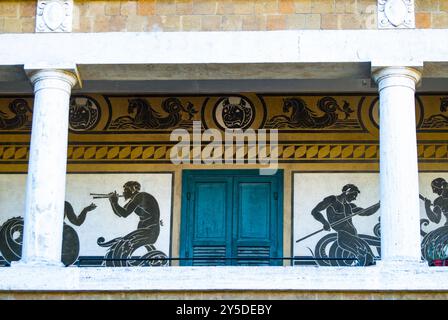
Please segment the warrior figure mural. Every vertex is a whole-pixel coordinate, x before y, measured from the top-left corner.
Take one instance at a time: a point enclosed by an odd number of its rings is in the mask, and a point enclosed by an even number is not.
[[[322,231],[329,231],[333,230],[337,233],[331,233],[321,238],[317,243],[313,255],[317,264],[324,266],[364,266],[373,265],[377,257],[372,251],[371,246],[375,247],[379,256],[380,252],[380,236],[379,223],[374,228],[374,236],[359,234],[351,219],[355,216],[370,216],[377,212],[380,207],[379,202],[365,209],[357,206],[353,202],[357,197],[360,192],[359,188],[353,184],[347,184],[343,186],[341,194],[327,196],[312,209],[311,214],[316,220],[322,223],[323,228],[311,234],[296,241],[299,242]],[[330,247],[327,254],[327,246],[331,246]],[[325,216],[321,212],[325,210]]]

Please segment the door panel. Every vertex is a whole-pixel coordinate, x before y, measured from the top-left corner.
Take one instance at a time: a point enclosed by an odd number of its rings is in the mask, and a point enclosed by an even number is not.
[[[195,187],[195,196],[194,223],[195,227],[193,233],[193,241],[202,240],[208,240],[225,241],[226,239],[226,203],[228,195],[227,192],[227,182],[196,182]]]
[[[230,260],[226,259],[231,256],[231,245],[228,241],[231,232],[232,188],[232,178],[220,177],[190,176],[187,181],[187,191],[183,198],[187,203],[187,212],[182,219],[184,222],[182,230],[181,251],[181,257],[195,259],[181,261],[181,265],[223,265],[230,264]]]
[[[238,207],[237,206],[239,220],[238,227],[238,239],[246,239],[269,240],[270,236],[270,201],[271,187],[269,183],[259,182],[247,182],[237,181],[237,185]]]
[[[268,176],[252,176],[248,177],[234,177],[234,196],[236,200],[234,204],[234,224],[235,224],[233,240],[233,251],[239,259],[234,262],[238,265],[276,265],[282,260],[273,260],[268,258],[279,257],[278,246],[278,228],[277,224],[278,208],[278,203],[275,196],[277,189],[276,177]]]

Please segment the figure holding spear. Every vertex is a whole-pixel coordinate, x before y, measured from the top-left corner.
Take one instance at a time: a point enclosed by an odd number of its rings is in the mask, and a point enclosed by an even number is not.
[[[374,264],[374,255],[371,250],[369,245],[366,241],[359,237],[356,229],[352,221],[352,217],[357,215],[362,216],[369,216],[377,212],[380,206],[379,202],[365,209],[359,207],[352,203],[357,197],[360,191],[354,184],[348,184],[343,187],[341,195],[332,195],[325,198],[315,206],[311,213],[315,219],[323,224],[323,229],[317,231],[295,242],[299,242],[313,235],[325,230],[326,231],[335,230],[337,234],[337,242],[338,246],[354,255],[357,260],[358,265],[366,266]],[[320,211],[326,210],[326,219]]]

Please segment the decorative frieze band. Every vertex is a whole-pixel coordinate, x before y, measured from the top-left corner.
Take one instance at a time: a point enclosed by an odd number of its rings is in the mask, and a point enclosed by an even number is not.
[[[108,162],[115,163],[132,161],[136,163],[141,162],[154,162],[171,163],[170,158],[171,151],[174,145],[162,144],[128,145],[70,145],[68,149],[68,163],[83,162]],[[356,160],[378,160],[378,154],[379,148],[377,144],[320,144],[286,143],[277,145],[278,158],[280,162],[285,162],[309,160],[314,161],[329,160],[333,161]],[[0,146],[0,161],[28,162],[28,146],[18,145],[9,145],[7,146]],[[243,154],[246,161],[250,154],[258,154],[259,149],[255,146],[248,149],[246,145]],[[190,159],[192,159],[195,152],[193,145],[190,149]],[[237,150],[242,147],[232,147],[236,157]],[[204,152],[205,146],[200,149]]]
[[[132,145],[126,144],[90,145],[78,144],[80,145],[70,145],[68,149],[68,163],[87,163],[91,162],[114,163],[127,162],[131,161],[135,163],[144,162],[150,162],[171,164],[170,154],[174,144],[138,144]],[[361,143],[356,144],[342,143],[321,143],[323,144],[289,143],[280,143],[278,146],[278,162],[300,162],[305,161],[320,162],[337,161],[335,162],[370,161],[378,162],[379,156],[379,145],[375,143],[369,143],[365,144]],[[421,161],[431,161],[435,160],[443,162],[448,162],[448,144],[432,143],[424,143],[418,145],[418,156]],[[28,163],[29,145],[13,144],[0,146],[0,162],[7,163]],[[244,158],[248,160],[248,154],[259,151],[245,148],[244,151]],[[194,153],[193,147],[190,147],[190,160]],[[206,146],[202,146],[202,152]],[[235,154],[237,148],[234,148]]]
[[[372,133],[377,134],[379,125],[378,112],[378,99],[376,95],[300,95],[247,94],[230,96],[220,95],[174,96],[144,96],[140,97],[126,96],[75,95],[70,98],[69,128],[72,133],[81,134],[163,134],[169,136],[174,129],[182,128],[191,131],[194,121],[200,121],[203,128],[215,128],[223,132],[225,128],[236,129],[277,129],[279,133],[290,134],[313,133]],[[0,96],[0,134],[29,134],[31,127],[33,100],[31,96]],[[448,133],[448,95],[424,94],[416,97],[416,129],[420,132]]]

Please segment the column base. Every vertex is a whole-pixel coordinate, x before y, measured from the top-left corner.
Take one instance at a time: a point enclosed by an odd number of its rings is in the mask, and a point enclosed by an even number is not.
[[[44,268],[51,267],[49,268],[54,267],[61,268],[66,266],[61,262],[59,262],[44,260],[31,260],[25,261],[19,260],[21,261],[15,261],[11,262],[11,267],[18,268],[25,267],[23,268],[46,267]]]

